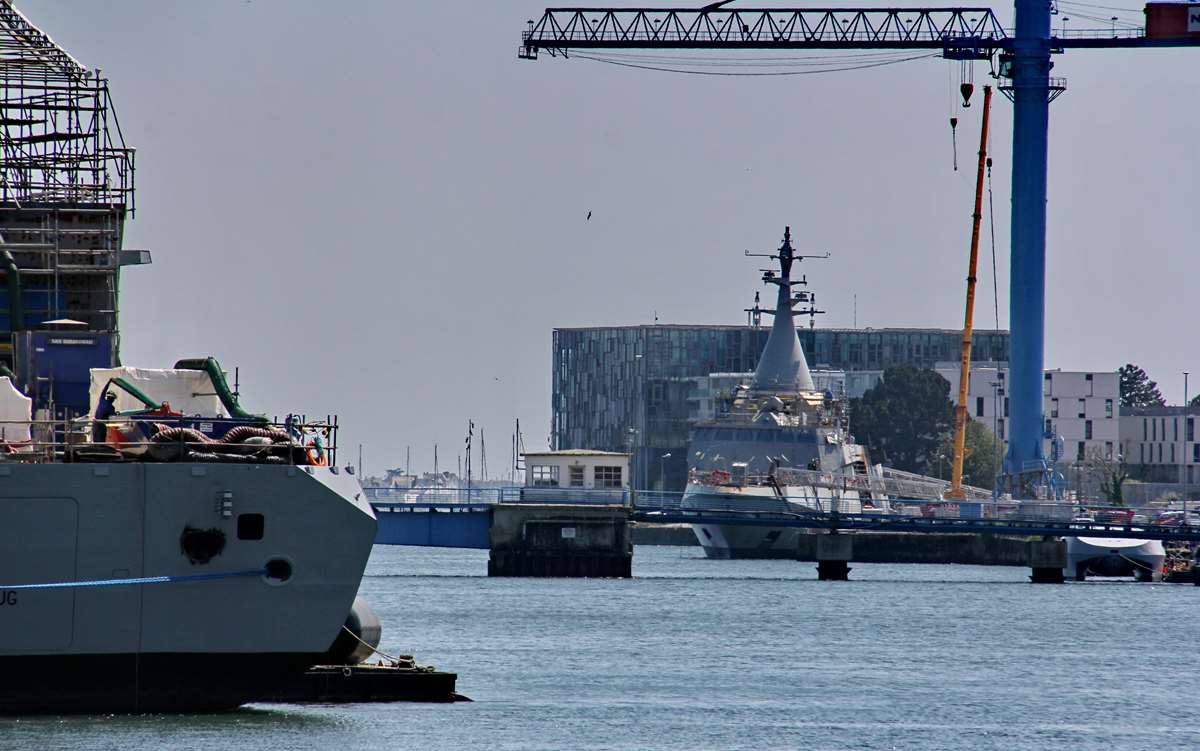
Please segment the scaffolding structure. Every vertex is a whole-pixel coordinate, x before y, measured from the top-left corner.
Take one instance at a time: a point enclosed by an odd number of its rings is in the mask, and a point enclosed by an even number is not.
[[[118,204],[134,210],[135,150],[126,147],[111,99],[108,84],[98,70],[90,72],[33,25],[7,0],[0,0],[0,146],[4,165],[0,173],[0,201],[47,201]]]
[[[13,260],[2,273],[13,278],[0,287],[0,360],[12,365],[13,341],[20,332],[44,329],[112,333],[114,365],[117,360],[119,270],[122,265],[149,262],[148,252],[122,250],[124,220],[135,212],[135,151],[125,144],[107,82],[99,71],[85,68],[16,9],[10,0],[0,0],[0,258]],[[75,323],[52,323],[66,319]]]

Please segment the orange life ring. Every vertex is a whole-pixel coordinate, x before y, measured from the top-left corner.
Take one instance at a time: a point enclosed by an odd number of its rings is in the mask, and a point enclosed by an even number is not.
[[[327,466],[328,462],[327,454],[323,447],[319,444],[317,440],[313,439],[308,444],[306,448],[306,455],[311,466]]]

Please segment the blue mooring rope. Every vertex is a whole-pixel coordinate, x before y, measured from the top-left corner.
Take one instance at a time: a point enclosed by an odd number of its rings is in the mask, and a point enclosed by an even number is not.
[[[8,585],[0,584],[0,590],[18,590],[75,588],[167,583],[214,580],[241,577],[262,576],[266,574],[265,569],[191,575],[169,576],[157,576],[121,579],[111,579]]]

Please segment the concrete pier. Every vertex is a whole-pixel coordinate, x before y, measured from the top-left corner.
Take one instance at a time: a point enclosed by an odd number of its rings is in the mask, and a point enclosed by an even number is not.
[[[1060,539],[1052,540],[1032,540],[1027,543],[1027,557],[1031,571],[1030,580],[1034,583],[1064,583],[1063,570],[1067,563],[1066,542]]]
[[[823,581],[847,581],[850,569],[849,563],[853,558],[854,535],[825,534],[817,536],[816,549],[818,580]]]
[[[623,506],[536,505],[522,504],[497,504],[492,510],[488,576],[559,577],[593,577],[630,578],[633,548],[627,508]]]

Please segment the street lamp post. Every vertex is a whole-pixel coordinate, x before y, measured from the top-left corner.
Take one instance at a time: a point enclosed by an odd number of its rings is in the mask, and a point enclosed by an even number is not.
[[[1183,489],[1183,500],[1184,522],[1188,522],[1187,512],[1188,508],[1189,475],[1188,454],[1188,440],[1187,429],[1189,417],[1188,412],[1188,381],[1189,371],[1183,371],[1184,381],[1184,396],[1181,420],[1183,424],[1182,437],[1183,437],[1181,463],[1181,469]]]
[[[637,430],[633,427],[628,427],[626,433],[626,442],[628,449],[629,473],[629,497],[631,505],[636,503],[635,464],[635,454]]]
[[[995,440],[996,449],[995,456],[993,484],[993,494],[995,495],[998,489],[998,482],[1001,465],[1000,454],[1003,442],[999,434],[998,426],[999,414],[999,398],[1000,380],[990,382],[993,392],[993,433]]]
[[[669,452],[660,456],[660,479],[659,488],[660,492],[665,490],[664,469],[665,459],[669,458],[673,455]]]

